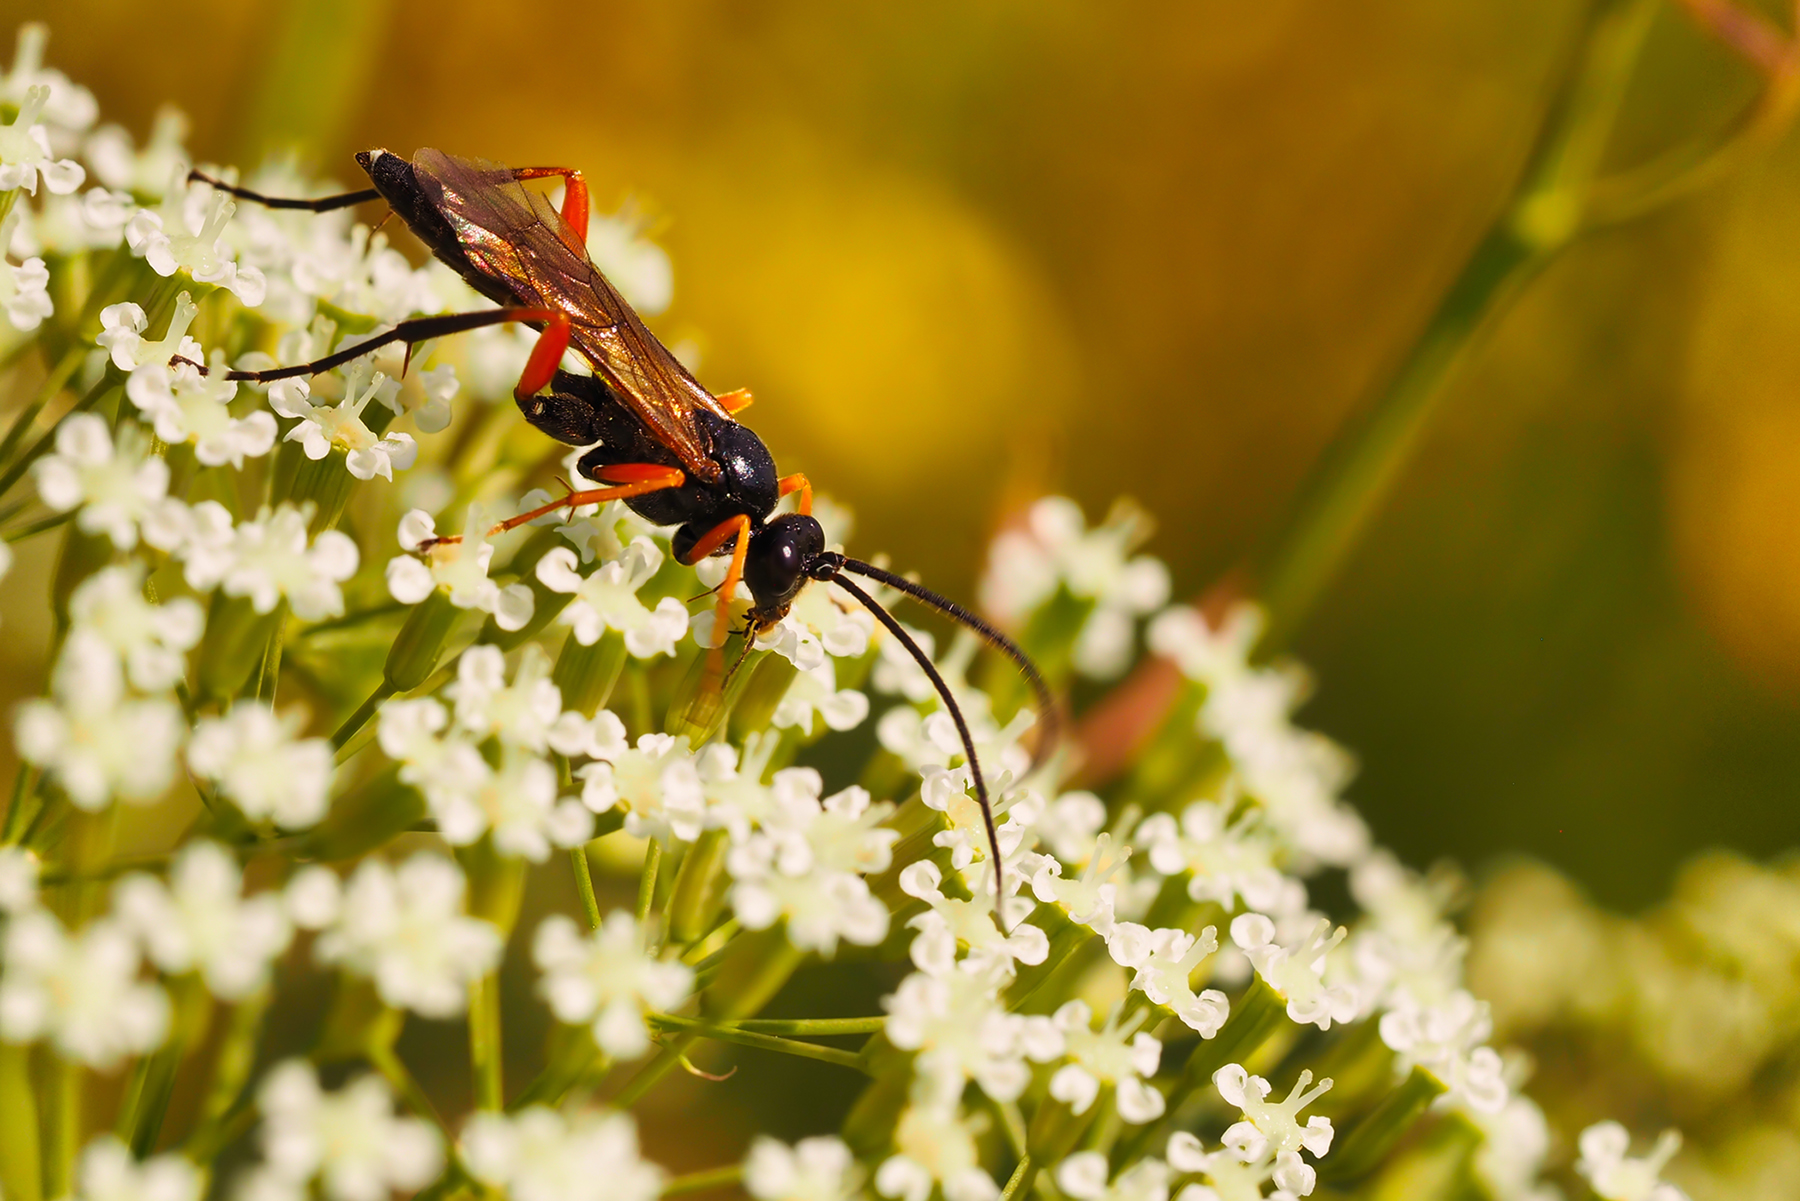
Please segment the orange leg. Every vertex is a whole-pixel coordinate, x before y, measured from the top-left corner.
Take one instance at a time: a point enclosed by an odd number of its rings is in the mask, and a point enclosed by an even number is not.
[[[602,468],[599,478],[610,483],[607,487],[571,492],[559,499],[496,524],[489,531],[489,537],[495,536],[559,510],[631,497],[679,486],[685,482],[685,475],[680,469],[654,464],[621,464]],[[461,535],[452,535],[433,539],[419,548],[425,550],[434,545],[460,543]]]
[[[559,312],[553,312],[535,344],[515,389],[515,398],[523,401],[546,387],[554,377],[570,341],[571,325],[567,316]]]
[[[778,496],[785,496],[796,491],[800,493],[798,504],[798,513],[810,516],[812,507],[812,488],[808,479],[802,472],[779,478],[778,484],[779,488]]]
[[[749,407],[754,403],[754,397],[748,389],[740,388],[716,395],[715,399],[733,416]]]
[[[590,204],[589,193],[583,175],[577,169],[560,167],[515,168],[512,173],[515,179],[524,180],[554,177],[561,177],[566,185],[561,213],[566,224],[578,243],[585,248],[589,222]]]
[[[750,539],[750,522],[747,516],[739,514],[724,521],[705,534],[688,553],[684,561],[692,565],[735,538],[730,563],[719,588],[715,611],[715,645],[709,650],[707,669],[707,692],[711,692],[721,684],[723,671],[723,651],[730,615],[730,606],[742,578]]]
[[[657,464],[621,464],[603,468],[597,477],[610,486],[594,489],[572,492],[560,499],[503,521],[491,529],[490,536],[499,534],[559,510],[632,497],[679,486],[685,482],[685,474],[679,469]]]

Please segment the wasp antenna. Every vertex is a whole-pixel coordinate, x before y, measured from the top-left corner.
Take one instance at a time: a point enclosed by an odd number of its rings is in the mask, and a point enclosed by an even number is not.
[[[989,645],[1012,660],[1027,680],[1035,695],[1038,711],[1045,726],[1032,762],[1034,766],[1046,760],[1054,749],[1060,737],[1060,719],[1052,692],[1036,666],[1018,645],[989,623],[960,605],[904,577],[859,560],[844,557],[840,569],[858,574],[900,591],[924,603],[969,629]]]
[[[830,575],[829,580],[861,603],[902,645],[925,673],[953,719],[968,762],[983,820],[995,876],[995,917],[1003,933],[1008,933],[1004,911],[1003,865],[990,799],[967,723],[949,687],[930,658],[897,620],[868,593],[839,573]],[[848,568],[854,561],[844,560],[842,566]]]

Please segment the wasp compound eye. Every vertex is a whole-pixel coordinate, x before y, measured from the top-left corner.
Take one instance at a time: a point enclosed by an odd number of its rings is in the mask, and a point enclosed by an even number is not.
[[[787,514],[775,518],[755,532],[744,569],[744,579],[760,609],[780,608],[790,601],[806,578],[807,565],[824,550],[825,540],[822,528],[814,517],[798,514]]]

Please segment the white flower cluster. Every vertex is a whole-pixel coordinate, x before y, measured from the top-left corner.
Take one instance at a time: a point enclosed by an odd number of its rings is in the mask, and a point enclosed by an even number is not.
[[[1047,498],[997,541],[982,593],[992,617],[1054,645],[1054,662],[1101,681],[1129,667],[1138,635],[1181,670],[1196,719],[1163,732],[1209,756],[1206,778],[1064,791],[1066,761],[1033,762],[1033,714],[994,700],[972,680],[978,639],[913,633],[954,694],[993,794],[984,815],[956,723],[919,663],[842,594],[815,583],[764,638],[722,732],[673,708],[724,631],[708,602],[689,620],[689,578],[660,532],[618,506],[547,512],[517,554],[494,528],[527,464],[484,425],[459,441],[472,463],[440,466],[455,401],[505,397],[531,344],[529,332],[489,328],[412,360],[389,345],[315,378],[239,388],[200,337],[258,340],[232,367],[262,370],[361,345],[408,317],[486,304],[442,264],[418,267],[351,215],[267,211],[191,179],[183,121],[165,115],[141,148],[42,59],[43,31],[27,26],[0,95],[13,120],[0,127],[0,306],[14,340],[55,321],[57,301],[83,291],[100,329],[70,360],[81,395],[30,468],[38,502],[70,530],[55,589],[61,636],[46,694],[20,706],[13,731],[25,770],[0,830],[0,1040],[99,1070],[138,1060],[124,1104],[151,1106],[200,1040],[206,1005],[231,1008],[219,1091],[184,1150],[202,1159],[257,1113],[259,1156],[234,1185],[244,1201],[370,1201],[439,1184],[538,1201],[692,1192],[642,1157],[632,1116],[555,1097],[442,1125],[391,1048],[401,1015],[468,1020],[473,1044],[498,1049],[498,969],[513,937],[528,942],[538,998],[598,1065],[644,1060],[614,1098],[636,1098],[686,1053],[667,1031],[850,1062],[846,1054],[790,1040],[881,1026],[862,1066],[892,1102],[882,1130],[750,1147],[742,1183],[758,1201],[995,1201],[994,1148],[1092,1128],[1093,1139],[1019,1170],[1080,1201],[1292,1201],[1312,1193],[1335,1130],[1307,1108],[1333,1086],[1297,1065],[1285,1099],[1243,1064],[1279,1063],[1220,1036],[1230,1022],[1266,1023],[1303,1056],[1361,1021],[1391,1053],[1395,1082],[1424,1080],[1485,1137],[1470,1168],[1496,1197],[1538,1197],[1550,1136],[1495,1049],[1492,1011],[1468,988],[1451,884],[1400,867],[1342,800],[1351,757],[1293,720],[1309,685],[1297,668],[1255,661],[1261,616],[1242,606],[1216,626],[1169,599],[1169,572],[1140,548],[1148,522],[1126,506],[1092,529],[1072,500]],[[285,1060],[250,1079],[259,1016],[277,981],[310,968],[340,977],[330,1030],[357,1022],[371,1073],[327,1089],[313,1064]],[[770,990],[796,962],[845,949],[911,963],[873,1019],[749,1026],[733,988]],[[72,1193],[96,1201],[198,1201],[207,1174],[183,1155],[136,1159],[124,1142],[102,1137],[82,1152]],[[1671,1201],[1672,1134],[1636,1159],[1624,1128],[1602,1123],[1582,1134],[1577,1170],[1607,1201]],[[628,220],[594,218],[589,247],[648,313],[669,302],[669,262]],[[587,847],[599,830],[646,842],[638,911],[604,910]],[[193,823],[130,861],[94,846],[116,802],[161,803],[154,835]],[[589,921],[555,913],[513,929],[533,865],[573,870]],[[1143,1146],[1219,1102],[1236,1115],[1211,1152],[1185,1130],[1112,1170],[1108,1147]],[[1339,924],[1312,906],[1306,880],[1325,867],[1346,871],[1358,913]],[[814,741],[863,726],[877,704],[876,753],[857,776]],[[293,701],[296,685],[313,706],[352,713],[330,742]],[[276,167],[247,181],[272,195],[324,189]],[[400,555],[368,563],[356,539],[396,526]],[[1765,902],[1757,929],[1787,929],[1784,905]],[[1775,974],[1745,942],[1732,967]],[[775,946],[769,965],[734,962],[740,950]],[[207,655],[245,657],[237,684]],[[483,1105],[506,1089],[491,1056]],[[462,513],[460,536],[437,536],[443,513]],[[716,587],[725,565],[711,558],[696,573]],[[86,254],[78,281],[53,275]]]
[[[459,660],[457,681],[445,690],[455,709],[431,698],[390,702],[382,709],[378,735],[383,752],[401,764],[401,779],[424,795],[440,834],[453,846],[468,846],[490,833],[498,851],[542,863],[553,847],[578,847],[592,835],[593,815],[574,797],[559,797],[557,770],[544,756],[548,750],[566,756],[600,755],[623,743],[622,729],[609,713],[590,723],[578,713],[562,709],[560,692],[549,678],[549,659],[534,645],[523,651],[512,684],[506,683],[504,655],[494,646],[471,647]],[[482,748],[490,738],[498,747],[497,762],[491,765]]]
[[[1015,626],[1062,590],[1091,606],[1073,646],[1073,664],[1082,675],[1107,680],[1122,673],[1133,657],[1134,622],[1162,608],[1170,597],[1170,578],[1166,566],[1155,558],[1130,554],[1150,535],[1150,522],[1140,509],[1121,503],[1102,525],[1089,531],[1079,505],[1064,497],[1048,497],[1032,505],[1021,528],[1006,530],[996,539],[979,591],[983,607],[1004,622]]]

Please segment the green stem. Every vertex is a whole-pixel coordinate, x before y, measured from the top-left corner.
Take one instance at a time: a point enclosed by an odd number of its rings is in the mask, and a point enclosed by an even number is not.
[[[866,1070],[861,1056],[854,1052],[802,1042],[792,1039],[748,1031],[735,1024],[723,1024],[659,1013],[649,1014],[649,1021],[655,1025],[686,1032],[702,1038],[788,1054],[834,1064],[861,1072]]]
[[[51,369],[35,397],[19,414],[0,443],[0,463],[7,461],[48,403],[60,392],[85,356],[87,348],[84,344],[78,343],[69,349]]]
[[[17,770],[3,825],[0,829],[0,847],[16,844],[25,827],[28,814],[29,802],[35,799],[34,770],[29,764],[21,763]]]
[[[742,1180],[744,1165],[738,1164],[690,1173],[670,1179],[663,1187],[661,1196],[670,1197],[722,1188],[737,1184]]]
[[[20,1044],[0,1044],[0,1188],[6,1197],[22,1201],[39,1201],[41,1192],[39,1112],[32,1086],[30,1067],[31,1047]]]
[[[868,1017],[801,1019],[746,1019],[720,1024],[749,1032],[793,1036],[853,1036],[879,1033],[884,1027],[887,1019],[881,1016]]]
[[[1525,284],[1569,245],[1578,232],[1595,174],[1638,59],[1653,0],[1608,0],[1591,26],[1553,114],[1541,132],[1530,161],[1498,219],[1486,233],[1393,376],[1349,428],[1331,444],[1260,563],[1256,574],[1271,621],[1261,649],[1267,654],[1285,646],[1345,562],[1419,446],[1425,428],[1481,332],[1520,295]]]
[[[999,1201],[1013,1201],[1035,1174],[1031,1158],[1028,1154],[1021,1158],[1000,1194]]]
[[[1394,1146],[1413,1126],[1435,1099],[1446,1091],[1446,1086],[1423,1068],[1415,1066],[1409,1076],[1343,1138],[1319,1167],[1322,1176],[1333,1183],[1353,1181],[1366,1175],[1380,1164]]]
[[[377,1043],[368,1047],[366,1051],[368,1060],[390,1085],[406,1107],[416,1116],[430,1122],[445,1133],[448,1143],[455,1145],[441,1117],[420,1085],[389,1045]]]
[[[591,929],[598,929],[601,923],[601,916],[595,892],[585,845],[572,848],[569,852],[578,890],[585,914]]]
[[[42,1165],[43,1197],[55,1199],[72,1196],[74,1192],[74,1169],[82,1131],[83,1068],[45,1049],[45,1055]]]
[[[660,842],[652,838],[647,845],[641,876],[636,908],[636,917],[640,927],[646,922],[654,901],[658,874],[663,851]]]
[[[39,534],[54,530],[70,520],[76,515],[76,509],[67,512],[46,517],[8,532],[4,536],[4,541],[10,544],[16,544]]]
[[[477,1109],[497,1111],[504,1107],[502,1036],[497,974],[488,974],[471,985],[468,1015],[474,1098]]]
[[[395,690],[392,684],[384,679],[356,711],[352,713],[332,736],[333,749],[341,749],[375,714],[383,702],[394,694]]]
[[[26,473],[34,462],[51,448],[61,424],[61,420],[47,431],[12,463],[0,477],[0,496],[10,491]],[[93,408],[108,392],[122,383],[121,376],[110,366],[98,382],[74,405],[64,417]]]

